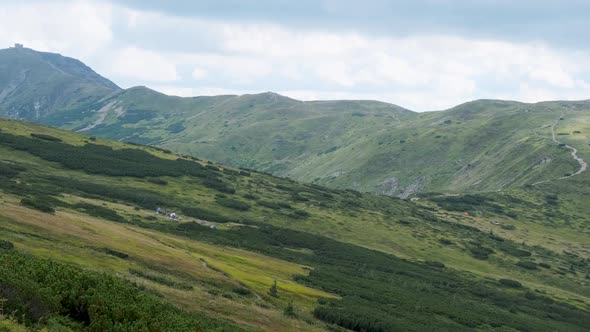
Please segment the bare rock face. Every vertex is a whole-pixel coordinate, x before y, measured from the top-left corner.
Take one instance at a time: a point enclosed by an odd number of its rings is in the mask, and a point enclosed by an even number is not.
[[[399,198],[406,199],[410,196],[421,191],[425,186],[426,184],[426,177],[422,176],[417,178],[416,179],[412,184],[411,184],[405,188],[404,189],[398,196]]]
[[[384,195],[391,196],[395,196],[399,191],[399,180],[394,177],[391,177],[387,178],[378,184],[377,188],[377,192]]]

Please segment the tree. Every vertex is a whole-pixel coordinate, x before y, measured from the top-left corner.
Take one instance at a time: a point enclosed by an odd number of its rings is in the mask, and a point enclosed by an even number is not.
[[[278,292],[277,282],[278,281],[274,280],[274,284],[270,287],[269,291],[269,295],[273,296],[273,297],[277,298],[279,297]]]
[[[285,306],[284,312],[283,312],[285,316],[291,317],[295,317],[296,315],[295,308],[292,302],[289,302],[287,306],[286,308]]]

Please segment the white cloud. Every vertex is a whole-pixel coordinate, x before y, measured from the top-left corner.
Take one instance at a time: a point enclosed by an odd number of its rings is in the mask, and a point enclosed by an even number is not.
[[[207,72],[204,70],[200,68],[195,68],[192,73],[192,77],[197,80],[200,80],[206,77],[207,76]]]
[[[110,66],[108,70],[113,76],[120,77],[122,76],[128,79],[133,79],[145,81],[146,83],[153,82],[167,82],[180,80],[177,72],[175,63],[169,60],[165,55],[135,47],[127,47],[115,52],[110,62]]]
[[[0,7],[0,43],[7,45],[17,42],[25,43],[25,46],[45,51],[58,52],[77,57],[91,57],[101,50],[113,40],[112,22],[112,6],[107,3],[97,3],[84,1],[52,2],[43,1],[29,2],[16,2],[4,3]]]

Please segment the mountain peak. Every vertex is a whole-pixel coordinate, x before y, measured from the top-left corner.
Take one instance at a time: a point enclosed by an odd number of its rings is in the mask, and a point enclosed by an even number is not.
[[[0,116],[23,119],[36,120],[49,116],[56,112],[72,109],[76,109],[83,105],[91,104],[121,89],[109,80],[101,76],[79,60],[54,53],[36,51],[17,43],[14,47],[0,50],[0,104]]]

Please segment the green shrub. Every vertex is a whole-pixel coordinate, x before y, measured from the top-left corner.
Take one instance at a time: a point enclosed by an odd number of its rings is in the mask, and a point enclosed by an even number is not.
[[[226,321],[210,318],[202,314],[186,312],[163,300],[142,290],[128,281],[105,274],[84,270],[80,268],[20,254],[14,251],[0,253],[0,291],[7,300],[4,304],[5,312],[15,312],[21,323],[26,323],[36,330],[39,323],[58,320],[66,322],[76,330],[86,331],[241,331],[240,328]]]
[[[522,286],[523,285],[519,282],[514,280],[508,279],[500,279],[499,282],[502,285],[507,287],[516,288],[521,288]]]
[[[288,317],[296,317],[296,311],[294,306],[292,302],[289,302],[288,304],[283,311],[283,314]]]
[[[437,241],[440,241],[438,242],[444,245],[452,245],[453,243],[454,242],[450,240],[445,238],[441,238]]]
[[[12,178],[16,177],[19,173],[26,170],[26,168],[19,165],[14,164],[0,161],[0,179],[3,178]]]
[[[218,167],[213,165],[206,165],[205,167],[210,170],[217,171],[215,172],[219,172],[222,170]]]
[[[275,279],[274,282],[269,289],[269,295],[273,297],[278,298],[279,296],[278,291],[277,282]]]
[[[44,134],[31,133],[30,136],[36,138],[48,141],[59,142],[63,141],[59,138],[52,136]]]
[[[0,145],[27,152],[48,161],[58,162],[65,168],[84,171],[91,174],[100,174],[114,176],[128,176],[142,178],[147,177],[170,176],[178,177],[186,175],[204,178],[212,175],[214,172],[193,161],[182,159],[171,160],[159,158],[143,150],[130,148],[118,149],[98,144],[87,144],[83,146],[76,146],[49,139],[38,140],[32,138],[4,133],[0,133]]]
[[[125,218],[120,215],[115,211],[111,209],[101,206],[96,205],[89,203],[84,202],[80,202],[73,205],[72,207],[78,211],[96,217],[118,222],[126,222]]]
[[[251,200],[257,200],[258,198],[258,196],[248,193],[247,193],[242,196],[245,198]]]
[[[473,246],[469,249],[473,257],[484,260],[488,258],[494,251],[493,249],[484,246],[476,245],[478,246]]]
[[[269,201],[262,200],[258,200],[260,201],[257,201],[257,205],[258,205],[272,209],[278,210],[282,207],[277,203]]]
[[[123,259],[128,259],[129,257],[129,255],[125,253],[117,251],[113,249],[109,248],[102,248],[98,250],[109,255],[117,257]]]
[[[232,289],[233,292],[239,295],[246,296],[248,296],[252,294],[252,292],[250,289],[243,287],[236,287]]]
[[[234,176],[239,176],[240,174],[240,172],[239,171],[227,168],[224,168],[223,171],[224,174],[226,174]]]
[[[222,206],[230,208],[241,211],[246,211],[250,209],[251,207],[248,203],[233,199],[229,198],[216,198],[216,203]]]
[[[516,263],[517,266],[530,270],[535,270],[539,267],[538,266],[535,262],[529,261],[520,261]]]
[[[508,230],[514,230],[517,228],[514,225],[510,224],[502,224],[499,226],[503,229]]]
[[[160,178],[148,178],[148,182],[159,185],[167,185],[168,183],[167,181]]]
[[[12,250],[14,248],[14,244],[12,242],[5,240],[0,240],[0,250]]]
[[[208,187],[224,193],[234,194],[235,193],[235,189],[221,180],[217,178],[213,177],[210,177],[203,179],[202,183],[206,186]]]
[[[29,208],[35,209],[42,212],[49,213],[54,213],[55,209],[46,201],[41,198],[37,197],[33,198],[24,198],[20,200],[21,205],[25,206]]]
[[[293,213],[288,216],[290,216],[297,219],[301,219],[308,218],[310,215],[310,213],[304,210],[301,210],[297,209],[293,211]]]

